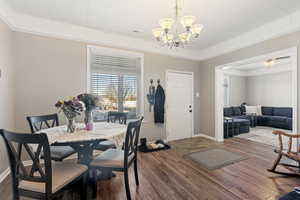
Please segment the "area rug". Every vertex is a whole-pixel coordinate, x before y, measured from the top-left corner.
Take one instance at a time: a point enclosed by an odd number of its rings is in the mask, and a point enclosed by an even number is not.
[[[254,128],[251,128],[249,133],[239,134],[241,135],[235,136],[237,137],[247,139],[256,142],[265,144],[270,145],[274,147],[279,147],[279,143],[278,136],[273,134],[272,133],[275,128],[274,128],[258,126]],[[292,150],[296,151],[300,143],[300,139],[298,142],[297,139],[293,139],[293,143]],[[282,140],[284,149],[288,148],[289,137],[282,137],[283,141]],[[292,132],[288,130],[285,130],[276,128],[276,131],[277,130],[281,130],[287,133],[291,134]]]
[[[233,152],[220,148],[209,148],[211,149],[207,149],[200,151],[191,153],[185,156],[187,158],[191,159],[207,169],[212,170],[218,169],[237,162],[247,159],[247,157],[242,155],[238,153]]]

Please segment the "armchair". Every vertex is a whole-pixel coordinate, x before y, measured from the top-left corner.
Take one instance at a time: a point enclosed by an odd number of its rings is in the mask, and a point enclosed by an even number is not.
[[[292,148],[293,143],[293,139],[298,139],[300,138],[300,134],[290,134],[283,131],[278,130],[274,130],[273,133],[274,135],[278,135],[279,143],[279,150],[278,148],[273,151],[278,154],[278,156],[273,165],[268,171],[275,173],[286,175],[299,176],[300,176],[300,150],[299,146],[298,146],[296,151],[293,151]],[[294,161],[298,163],[298,165],[295,165],[283,163],[280,162],[283,156]],[[294,173],[288,173],[276,171],[276,169],[278,165],[279,165]],[[283,141],[283,136],[288,138],[288,148],[284,150]]]

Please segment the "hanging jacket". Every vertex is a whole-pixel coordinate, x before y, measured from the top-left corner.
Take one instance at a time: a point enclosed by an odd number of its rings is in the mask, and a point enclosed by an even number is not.
[[[154,111],[154,122],[157,123],[164,123],[164,112],[165,98],[165,94],[164,89],[160,86],[162,85],[158,85],[155,94]]]

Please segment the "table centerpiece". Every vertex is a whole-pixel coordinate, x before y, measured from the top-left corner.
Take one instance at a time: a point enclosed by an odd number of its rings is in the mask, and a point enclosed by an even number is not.
[[[95,110],[98,105],[99,101],[99,97],[95,95],[86,93],[85,93],[77,96],[78,100],[79,100],[84,103],[85,107],[85,113],[84,122],[86,126],[86,130],[93,130],[93,110]]]
[[[65,115],[67,119],[67,132],[72,133],[74,133],[76,128],[75,121],[75,117],[81,114],[85,109],[84,103],[79,100],[79,99],[74,97],[69,100],[62,100],[58,101],[55,105],[55,107],[59,109],[59,113],[60,112],[62,111]]]

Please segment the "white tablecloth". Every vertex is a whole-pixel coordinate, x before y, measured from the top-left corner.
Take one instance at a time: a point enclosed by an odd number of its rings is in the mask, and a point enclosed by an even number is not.
[[[48,137],[49,143],[50,145],[56,143],[76,142],[79,141],[88,141],[102,139],[113,140],[115,141],[117,145],[121,145],[123,143],[124,137],[126,133],[127,127],[127,125],[123,125],[114,123],[100,122],[96,122],[98,123],[94,123],[94,129],[91,131],[84,130],[84,124],[76,124],[76,131],[73,133],[68,133],[67,130],[67,126],[60,126],[42,130],[38,132],[41,133],[46,133]]]

